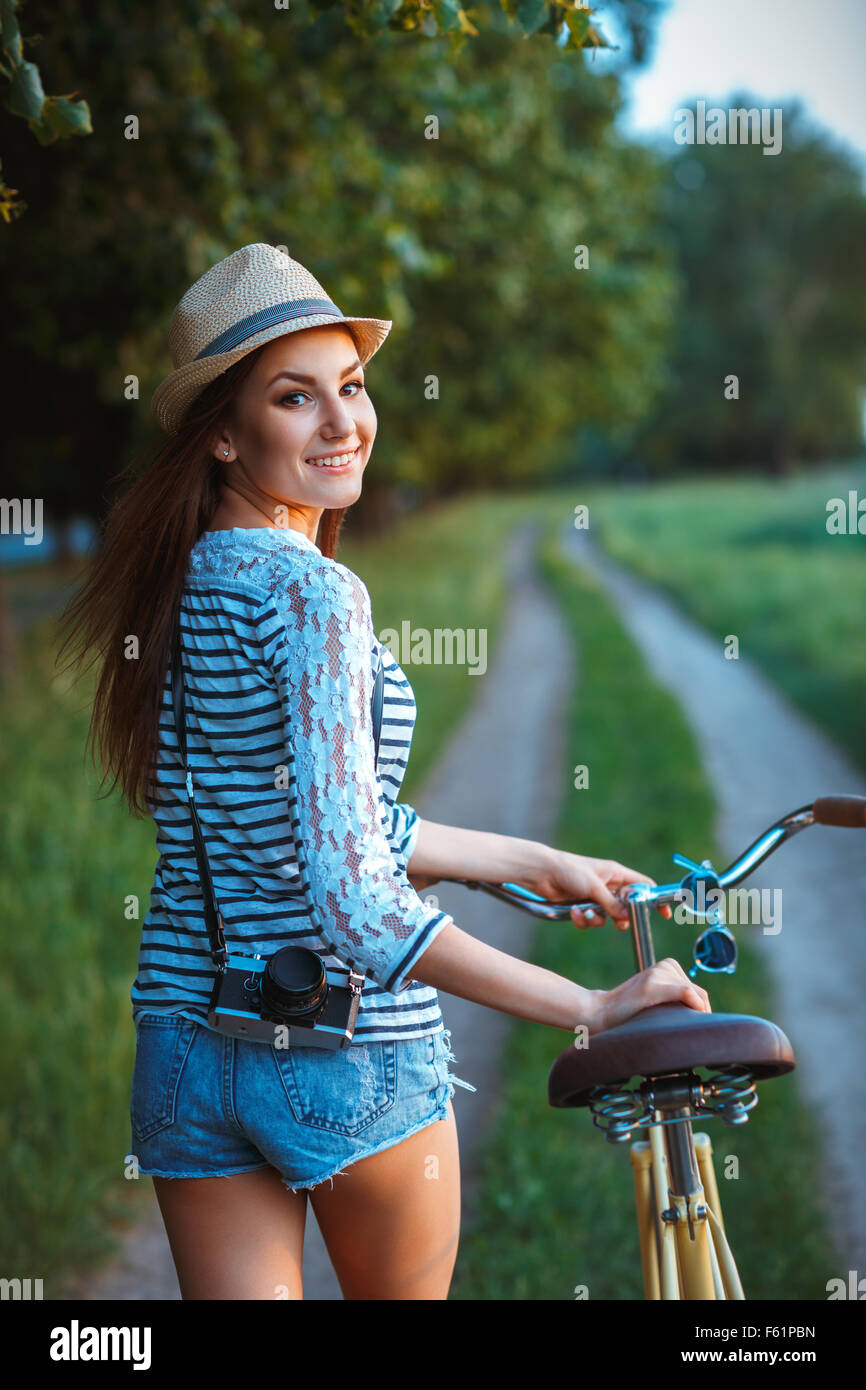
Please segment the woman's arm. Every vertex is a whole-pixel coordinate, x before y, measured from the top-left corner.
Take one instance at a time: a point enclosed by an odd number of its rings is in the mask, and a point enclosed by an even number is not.
[[[588,989],[549,970],[511,956],[461,930],[453,921],[446,924],[411,968],[412,978],[457,996],[525,1020],[573,1031],[577,1025],[584,1024],[590,1036],[627,1021],[633,1014],[653,1005],[679,1001],[699,1011],[711,1011],[708,992],[691,982],[678,961],[667,957],[608,991]]]
[[[554,854],[550,847],[539,842],[495,833],[439,824],[419,818],[416,844],[408,864],[408,875],[417,892],[442,878],[496,882],[509,881],[529,887],[551,868]]]
[[[635,974],[611,990],[590,989],[552,971],[510,955],[464,932],[452,920],[444,926],[411,968],[411,978],[457,996],[525,1020],[571,1031],[584,1024],[590,1036],[622,1023],[639,1011],[657,1004],[679,1002],[700,1011],[712,1011],[706,990],[692,983],[677,960],[669,957]],[[563,887],[574,890],[575,899],[609,900],[620,913],[624,907],[611,896],[612,885],[644,878],[613,861],[589,860],[528,840],[419,820],[419,832],[409,864],[416,892],[420,880],[431,882],[440,877],[517,882],[554,899]]]
[[[614,860],[593,858],[563,850],[532,840],[438,824],[418,818],[416,842],[407,867],[408,878],[418,893],[440,879],[473,879],[487,883],[514,882],[556,903],[597,902],[604,911],[589,913],[572,910],[571,920],[578,928],[601,927],[608,913],[619,930],[629,930],[630,922],[627,906],[621,894],[630,884],[645,883],[655,887],[655,880]],[[666,905],[656,909],[662,917],[671,918],[671,908]]]
[[[463,931],[452,922],[445,926],[411,969],[412,978],[468,1000],[523,1019],[569,1030],[583,1022],[590,1032],[597,1030],[599,1000],[603,992],[586,988],[549,970],[511,956]]]

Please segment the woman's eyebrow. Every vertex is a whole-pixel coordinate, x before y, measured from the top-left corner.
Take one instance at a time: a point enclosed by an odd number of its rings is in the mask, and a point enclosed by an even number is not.
[[[276,376],[268,383],[268,387],[281,378],[289,378],[299,380],[307,384],[316,385],[316,378],[293,370],[286,369],[274,375]],[[357,369],[364,365],[357,358],[353,363],[344,369],[341,373],[339,379],[341,380]]]

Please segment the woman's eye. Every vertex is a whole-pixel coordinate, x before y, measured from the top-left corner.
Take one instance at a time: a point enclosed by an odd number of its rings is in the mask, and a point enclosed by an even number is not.
[[[293,397],[304,396],[307,394],[301,391],[293,391],[295,392],[286,393],[278,399],[278,404],[282,404]],[[364,389],[364,382],[360,380],[355,380],[344,383],[343,389],[348,386],[355,386],[362,390]],[[355,391],[353,395],[358,394]]]

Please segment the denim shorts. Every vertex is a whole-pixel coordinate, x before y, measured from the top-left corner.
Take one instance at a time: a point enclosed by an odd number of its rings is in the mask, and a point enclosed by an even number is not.
[[[143,1175],[171,1178],[227,1177],[273,1165],[290,1191],[313,1188],[358,1160],[393,1146],[423,1128],[446,1117],[455,1084],[476,1089],[450,1074],[450,1030],[444,1030],[420,1038],[374,1041],[337,1050],[309,1047],[276,1048],[264,1042],[230,1036],[175,1014],[145,1013],[137,1019],[135,1060],[130,1100],[132,1150]]]

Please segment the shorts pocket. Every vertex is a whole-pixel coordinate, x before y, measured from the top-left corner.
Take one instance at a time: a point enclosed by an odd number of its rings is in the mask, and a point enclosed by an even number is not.
[[[130,1117],[134,1135],[142,1141],[150,1138],[174,1122],[177,1093],[181,1077],[198,1026],[195,1022],[173,1015],[140,1015],[136,1031],[137,1037],[130,1103]]]
[[[337,1050],[309,1047],[270,1048],[294,1116],[298,1122],[349,1137],[356,1136],[394,1106],[397,1092],[397,1060],[395,1040],[384,1040]]]

